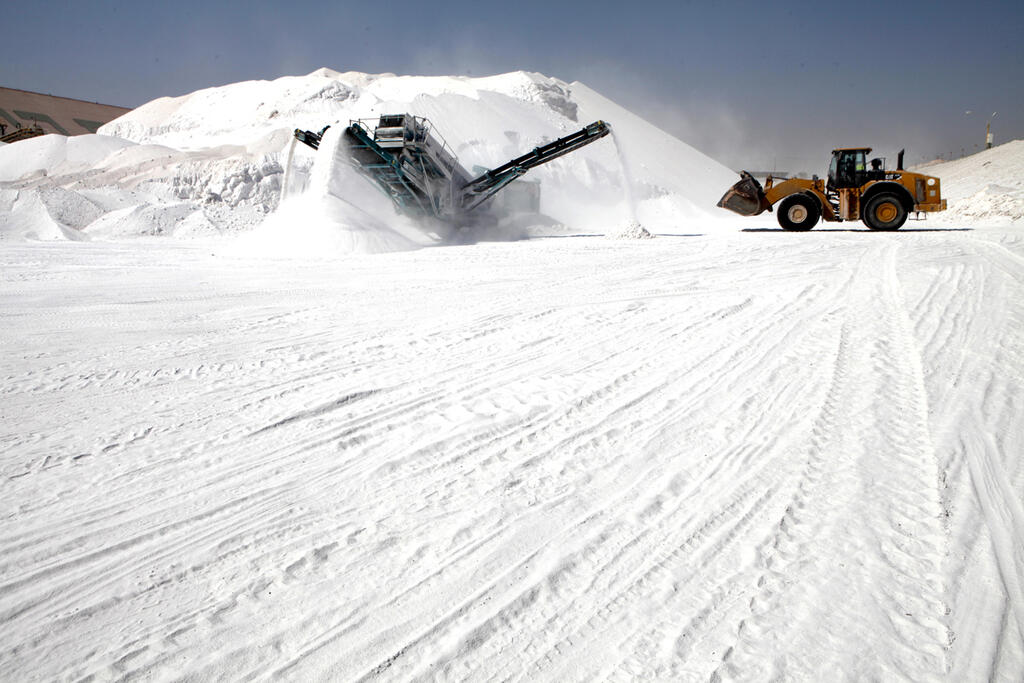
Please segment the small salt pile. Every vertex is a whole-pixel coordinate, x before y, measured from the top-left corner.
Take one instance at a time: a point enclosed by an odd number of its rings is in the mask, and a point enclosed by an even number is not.
[[[609,232],[606,236],[613,239],[649,239],[654,236],[636,220],[631,220],[620,230]]]

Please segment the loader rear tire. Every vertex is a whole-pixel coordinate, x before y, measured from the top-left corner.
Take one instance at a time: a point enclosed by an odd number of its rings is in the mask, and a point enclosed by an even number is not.
[[[806,231],[812,229],[820,217],[820,209],[815,198],[802,194],[794,194],[785,198],[780,205],[777,218],[780,225],[784,230],[795,231]]]
[[[864,206],[862,217],[863,222],[872,230],[897,230],[907,221],[907,212],[897,196],[888,192],[871,197]]]

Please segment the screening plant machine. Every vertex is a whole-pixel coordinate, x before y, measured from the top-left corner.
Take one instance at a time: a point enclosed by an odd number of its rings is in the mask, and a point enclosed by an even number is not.
[[[342,134],[354,167],[371,180],[391,199],[400,212],[417,217],[426,216],[456,223],[529,170],[594,142],[610,133],[609,123],[598,120],[571,134],[537,147],[531,151],[474,177],[461,166],[456,156],[428,119],[408,114],[388,114],[378,118],[351,121]],[[295,129],[295,139],[317,150],[328,126],[317,132]]]

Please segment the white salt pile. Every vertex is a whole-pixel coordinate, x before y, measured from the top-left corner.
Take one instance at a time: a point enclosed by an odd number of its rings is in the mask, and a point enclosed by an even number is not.
[[[654,236],[642,225],[636,219],[628,222],[625,226],[620,229],[606,233],[606,237],[613,239],[649,239]]]
[[[317,153],[301,144],[291,149],[293,128],[317,130],[328,124],[340,129],[351,120],[402,112],[427,117],[470,173],[477,166],[491,169],[532,148],[571,133],[598,119],[612,122],[620,149],[603,140],[531,171],[527,180],[540,182],[540,212],[497,218],[504,231],[520,237],[527,231],[503,229],[509,226],[560,226],[552,232],[603,232],[624,218],[658,228],[691,221],[706,229],[722,214],[714,205],[722,189],[732,183],[732,171],[578,82],[568,83],[536,73],[516,72],[483,78],[376,75],[320,69],[306,76],[237,83],[149,103],[102,127],[99,135],[68,139],[56,135],[0,147],[0,210],[0,240],[119,239],[141,236],[184,238],[248,234],[278,209],[282,194],[296,199],[311,189]],[[360,177],[331,199],[321,196],[290,207],[275,219],[287,240],[290,225],[297,225],[291,238],[304,239],[296,221],[314,220],[320,227],[306,232],[327,240],[333,250],[402,249],[447,238],[442,225],[420,225],[411,242],[393,234],[398,214],[372,182]],[[330,240],[321,228],[328,224],[341,225],[345,236]]]

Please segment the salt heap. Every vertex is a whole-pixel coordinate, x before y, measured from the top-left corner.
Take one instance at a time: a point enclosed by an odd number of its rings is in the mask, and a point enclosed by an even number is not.
[[[99,135],[70,138],[49,135],[0,148],[0,239],[118,239],[141,236],[195,237],[247,233],[264,222],[286,235],[288,222],[311,222],[347,233],[332,249],[371,251],[409,248],[445,238],[438,226],[411,226],[366,179],[346,179],[329,203],[324,196],[302,199],[312,187],[317,153],[301,145],[296,148],[287,190],[297,203],[270,221],[266,220],[278,207],[293,128],[318,130],[327,124],[346,125],[349,120],[402,112],[428,117],[468,171],[493,166],[599,119],[611,122],[629,167],[637,214],[632,216],[615,147],[602,140],[530,172],[528,179],[541,182],[541,213],[533,220],[517,217],[520,227],[608,233],[635,220],[655,231],[677,231],[683,224],[698,223],[703,230],[724,218],[714,203],[735,178],[730,170],[578,82],[568,83],[535,73],[517,72],[483,78],[376,75],[320,69],[306,76],[238,83],[153,101],[100,128]]]
[[[637,221],[634,220],[629,222],[623,227],[618,230],[611,231],[605,236],[615,239],[649,239],[654,236],[642,225]]]
[[[934,219],[943,222],[964,222],[972,224],[1015,224],[1024,222],[1024,140],[1015,140],[954,161],[928,165],[919,171],[940,177],[943,196],[948,199],[948,211],[934,215]]]

